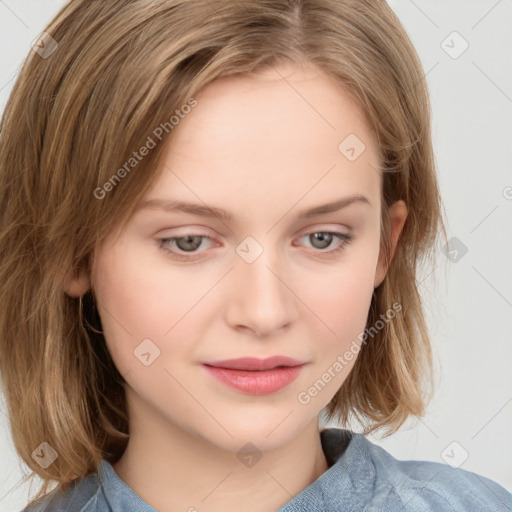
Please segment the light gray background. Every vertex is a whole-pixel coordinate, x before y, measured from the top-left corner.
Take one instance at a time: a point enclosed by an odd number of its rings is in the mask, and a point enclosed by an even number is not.
[[[425,301],[438,370],[437,391],[424,419],[410,421],[396,434],[386,439],[370,436],[372,441],[382,446],[397,458],[450,462],[490,478],[512,491],[512,335],[512,171],[512,0],[388,0],[402,21],[421,57],[431,93],[433,112],[433,133],[441,189],[448,219],[448,235],[459,239],[469,250],[456,262],[449,261],[441,247],[438,267],[429,275],[427,270],[422,277],[421,291]],[[61,0],[0,0],[0,113],[4,106],[20,67],[33,41],[65,2]],[[28,471],[13,448],[3,400],[0,404],[0,511],[17,512],[25,506],[29,493],[29,486],[16,486]],[[467,41],[469,48],[455,59],[465,42],[454,31]]]

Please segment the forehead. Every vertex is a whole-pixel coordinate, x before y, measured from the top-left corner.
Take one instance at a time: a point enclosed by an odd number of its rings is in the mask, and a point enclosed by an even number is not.
[[[188,139],[195,141],[194,135],[200,136],[208,130],[209,134],[225,140],[229,137],[238,142],[248,134],[255,135],[281,134],[276,144],[286,143],[287,138],[311,137],[315,134],[334,133],[341,137],[345,134],[353,133],[366,140],[371,133],[364,113],[351,94],[347,86],[337,81],[315,65],[304,62],[304,64],[289,64],[268,68],[257,73],[221,77],[208,84],[196,97],[200,108],[195,108],[193,114],[186,117],[180,124],[180,130],[176,130],[180,144],[186,143]],[[235,128],[243,128],[242,133]],[[195,115],[199,109],[201,115]],[[191,129],[185,129],[189,124]],[[248,140],[246,146],[251,146]]]
[[[268,69],[257,74],[223,77],[212,82],[196,96],[198,104],[174,129],[163,158],[161,175],[145,199],[164,197],[172,193],[173,198],[230,205],[230,209],[264,214],[262,207],[284,207],[300,201],[302,207],[332,198],[357,194],[375,197],[380,191],[380,182],[378,149],[363,112],[343,87],[313,65],[287,65]]]

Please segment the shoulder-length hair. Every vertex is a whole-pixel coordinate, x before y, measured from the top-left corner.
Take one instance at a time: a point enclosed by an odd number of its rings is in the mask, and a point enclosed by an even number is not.
[[[173,135],[171,116],[193,102],[194,96],[217,77],[240,73],[251,73],[283,63],[312,62],[344,86],[365,115],[381,151],[382,197],[381,248],[389,253],[389,206],[402,198],[408,207],[408,216],[384,281],[374,292],[366,326],[371,329],[396,302],[403,310],[379,329],[363,344],[353,369],[324,411],[345,424],[353,416],[365,424],[365,434],[385,426],[388,435],[398,429],[410,415],[424,415],[426,395],[424,385],[431,385],[432,355],[417,279],[418,263],[435,258],[433,249],[441,228],[445,235],[430,132],[430,104],[424,73],[415,49],[400,22],[384,0],[185,0],[163,1],[141,0],[74,0],[66,4],[45,30],[46,35],[28,56],[14,86],[1,121],[0,168],[0,368],[15,447],[22,459],[44,482],[36,498],[46,494],[51,481],[64,490],[73,480],[98,470],[102,457],[114,464],[124,452],[129,434],[123,379],[107,351],[92,289],[78,299],[64,293],[64,282],[79,269],[90,270],[96,247],[110,230],[123,226],[157,177],[158,162],[165,142]],[[143,159],[125,166],[158,126],[162,137]],[[59,456],[44,469],[32,455],[45,441]]]

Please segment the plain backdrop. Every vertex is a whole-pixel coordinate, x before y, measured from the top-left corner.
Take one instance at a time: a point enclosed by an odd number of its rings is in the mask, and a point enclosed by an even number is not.
[[[512,284],[512,0],[388,0],[401,19],[421,58],[431,93],[433,116],[433,133],[440,183],[448,224],[449,247],[439,246],[439,263],[433,271],[426,269],[420,279],[435,353],[437,373],[436,393],[424,418],[409,421],[393,436],[381,440],[377,435],[368,437],[399,459],[428,460],[454,464],[494,480],[512,491]],[[0,113],[4,107],[20,67],[34,40],[65,2],[61,0],[0,0]],[[14,451],[4,401],[0,398],[0,511],[17,512],[28,502],[29,486],[18,484],[29,470]]]

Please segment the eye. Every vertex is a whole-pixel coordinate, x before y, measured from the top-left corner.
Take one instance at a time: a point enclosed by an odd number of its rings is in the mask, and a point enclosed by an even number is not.
[[[337,253],[345,249],[345,248],[353,239],[355,235],[348,233],[344,233],[336,231],[316,231],[304,235],[300,238],[308,238],[314,248],[324,253],[331,254]],[[332,249],[324,250],[328,247],[332,245],[332,242],[338,240],[338,244]]]
[[[190,259],[187,253],[191,255],[196,254],[201,246],[204,240],[212,240],[209,236],[190,233],[182,236],[159,239],[160,244],[159,245],[165,252],[169,253],[174,257],[178,259]]]
[[[200,256],[203,251],[197,251],[203,244],[204,239],[213,242],[209,236],[199,234],[189,233],[182,236],[157,239],[159,243],[159,247],[167,253],[173,258],[178,260],[189,261]],[[353,234],[334,231],[317,231],[303,235],[301,238],[309,237],[314,248],[319,250],[314,252],[324,253],[330,255],[342,251],[349,242],[354,238]],[[324,250],[332,244],[334,240],[338,240],[338,244],[331,249]]]

